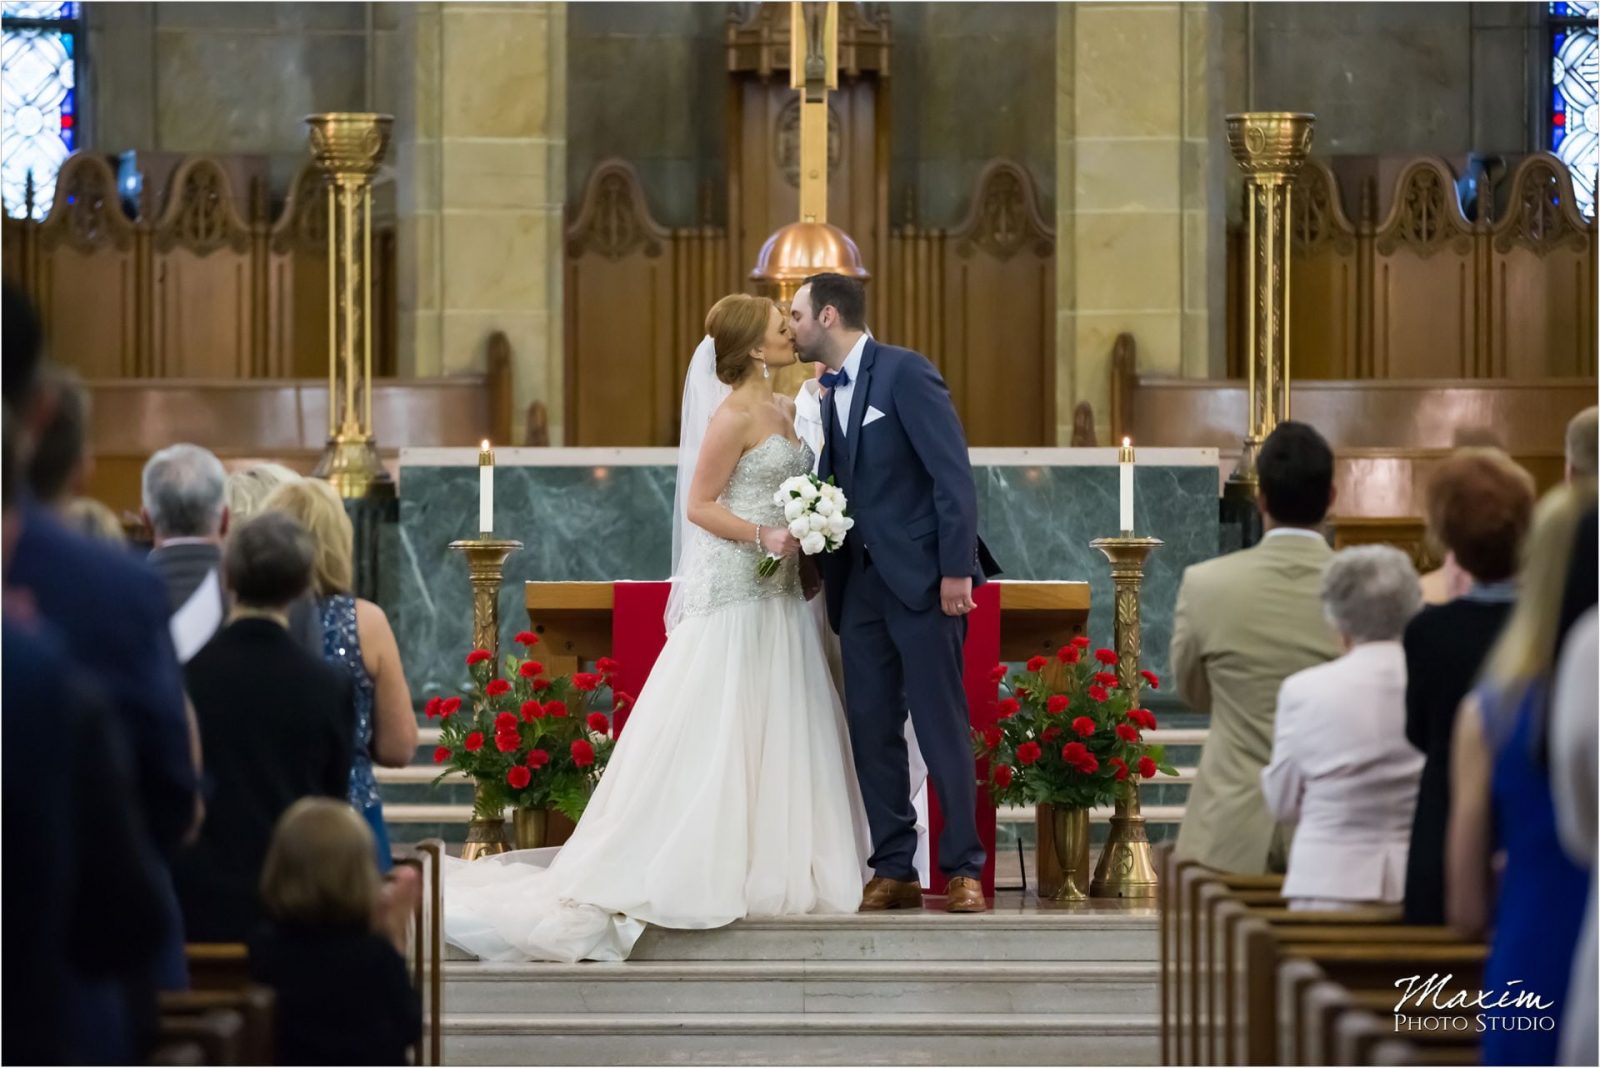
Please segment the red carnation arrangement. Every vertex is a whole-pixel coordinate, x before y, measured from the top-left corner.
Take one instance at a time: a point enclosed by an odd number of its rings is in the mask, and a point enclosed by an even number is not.
[[[991,767],[987,785],[997,805],[1051,805],[1067,808],[1091,808],[1112,803],[1131,779],[1178,773],[1167,761],[1163,746],[1145,743],[1142,732],[1155,729],[1156,719],[1148,710],[1134,705],[1134,694],[1123,688],[1114,669],[1119,659],[1113,649],[1094,649],[1088,638],[1078,637],[1051,657],[1033,657],[1016,679],[1005,665],[997,665],[989,675],[1001,685],[994,725],[973,732],[974,753]],[[1154,689],[1159,682],[1153,673],[1141,672],[1143,683]]]
[[[514,638],[524,655],[507,655],[499,672],[489,651],[475,648],[465,659],[472,681],[465,694],[471,705],[463,711],[463,696],[431,697],[424,707],[426,717],[439,720],[440,744],[434,751],[434,763],[445,766],[436,783],[455,771],[475,782],[475,814],[481,818],[500,817],[506,808],[554,809],[575,820],[580,817],[614,747],[611,715],[631,704],[632,697],[612,690],[612,679],[622,666],[610,657],[600,659],[597,672],[549,677],[545,665],[527,655],[540,640],[532,631],[521,631]]]

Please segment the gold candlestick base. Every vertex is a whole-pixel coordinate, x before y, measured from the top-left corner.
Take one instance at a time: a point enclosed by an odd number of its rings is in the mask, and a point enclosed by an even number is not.
[[[509,555],[523,547],[522,542],[485,536],[477,539],[462,539],[450,543],[449,548],[462,553],[467,559],[470,580],[473,590],[473,648],[488,650],[498,671],[498,645],[499,627],[498,594],[502,584],[504,564]],[[503,814],[484,814],[475,795],[473,817],[469,823],[466,843],[462,853],[463,860],[471,860],[507,852]]]
[[[1090,885],[1090,897],[1151,900],[1157,896],[1157,880],[1153,854],[1139,802],[1139,782],[1130,777],[1116,803],[1116,810],[1111,819],[1111,830]],[[1110,562],[1114,586],[1114,633],[1120,686],[1137,702],[1142,686],[1139,666],[1142,647],[1142,626],[1140,614],[1140,592],[1146,558],[1164,542],[1155,538],[1126,535],[1120,537],[1095,539],[1090,546],[1102,552]]]

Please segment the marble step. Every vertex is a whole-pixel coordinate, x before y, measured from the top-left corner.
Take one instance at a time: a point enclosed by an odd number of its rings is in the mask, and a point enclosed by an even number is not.
[[[442,1019],[445,1063],[462,1065],[539,1064],[558,1065],[909,1065],[1069,1065],[1129,1065],[1157,1063],[1159,1022],[1154,1014],[1075,1012],[986,1015],[982,1013],[641,1013],[447,1014]]]
[[[443,823],[459,822],[464,826],[471,817],[471,803],[412,802],[386,802],[384,806],[385,821],[392,824]],[[1181,823],[1185,805],[1156,805],[1144,804],[1140,809],[1148,823]],[[1015,808],[997,809],[997,821],[1005,823],[1032,823],[1036,817],[1033,809]],[[1091,809],[1091,820],[1108,820],[1115,810],[1111,805]]]
[[[634,961],[600,964],[449,962],[444,969],[444,1005],[446,1014],[593,1013],[984,1013],[1156,1013],[1157,962],[999,962],[969,959],[946,961]]]

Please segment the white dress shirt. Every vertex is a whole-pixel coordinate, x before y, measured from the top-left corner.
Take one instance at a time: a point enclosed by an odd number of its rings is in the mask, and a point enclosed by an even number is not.
[[[870,334],[863,333],[850,351],[841,369],[847,373],[849,383],[834,388],[833,397],[837,423],[842,434],[847,435],[853,394],[865,346]]]
[[[1412,823],[1424,757],[1405,738],[1406,662],[1400,641],[1361,643],[1338,659],[1288,676],[1279,692],[1271,763],[1260,774],[1266,805],[1280,822],[1297,823],[1282,892],[1285,897],[1354,902],[1398,903],[1402,899]]]

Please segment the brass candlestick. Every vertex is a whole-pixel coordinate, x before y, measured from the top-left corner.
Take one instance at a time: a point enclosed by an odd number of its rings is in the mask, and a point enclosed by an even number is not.
[[[1312,114],[1284,112],[1248,112],[1227,115],[1228,142],[1235,160],[1245,175],[1248,243],[1245,324],[1246,358],[1248,381],[1248,424],[1240,459],[1225,488],[1225,497],[1243,517],[1253,516],[1257,488],[1256,457],[1261,444],[1279,422],[1289,417],[1290,367],[1290,221],[1293,184],[1309,153],[1315,120]],[[1245,544],[1253,544],[1255,537],[1245,537]]]
[[[310,152],[327,179],[329,372],[328,444],[313,474],[329,481],[343,498],[358,498],[393,488],[378,456],[372,422],[371,385],[373,340],[371,202],[372,182],[386,154],[394,116],[368,113],[327,113],[308,116]]]
[[[482,537],[453,541],[448,547],[466,556],[473,593],[473,647],[489,650],[494,665],[499,665],[498,650],[499,624],[498,594],[502,584],[504,564],[509,555],[524,546],[520,541]],[[481,795],[475,793],[474,808],[462,854],[464,861],[509,852],[503,815],[483,812]]]
[[[1136,771],[1129,776],[1111,819],[1111,830],[1090,885],[1090,896],[1134,900],[1154,900],[1157,890],[1157,876],[1144,819],[1140,813],[1139,784]],[[1118,660],[1119,683],[1136,705],[1143,683],[1139,673],[1142,641],[1140,594],[1145,562],[1152,551],[1164,544],[1159,538],[1124,536],[1097,539],[1089,543],[1108,557],[1114,584],[1114,638]]]

